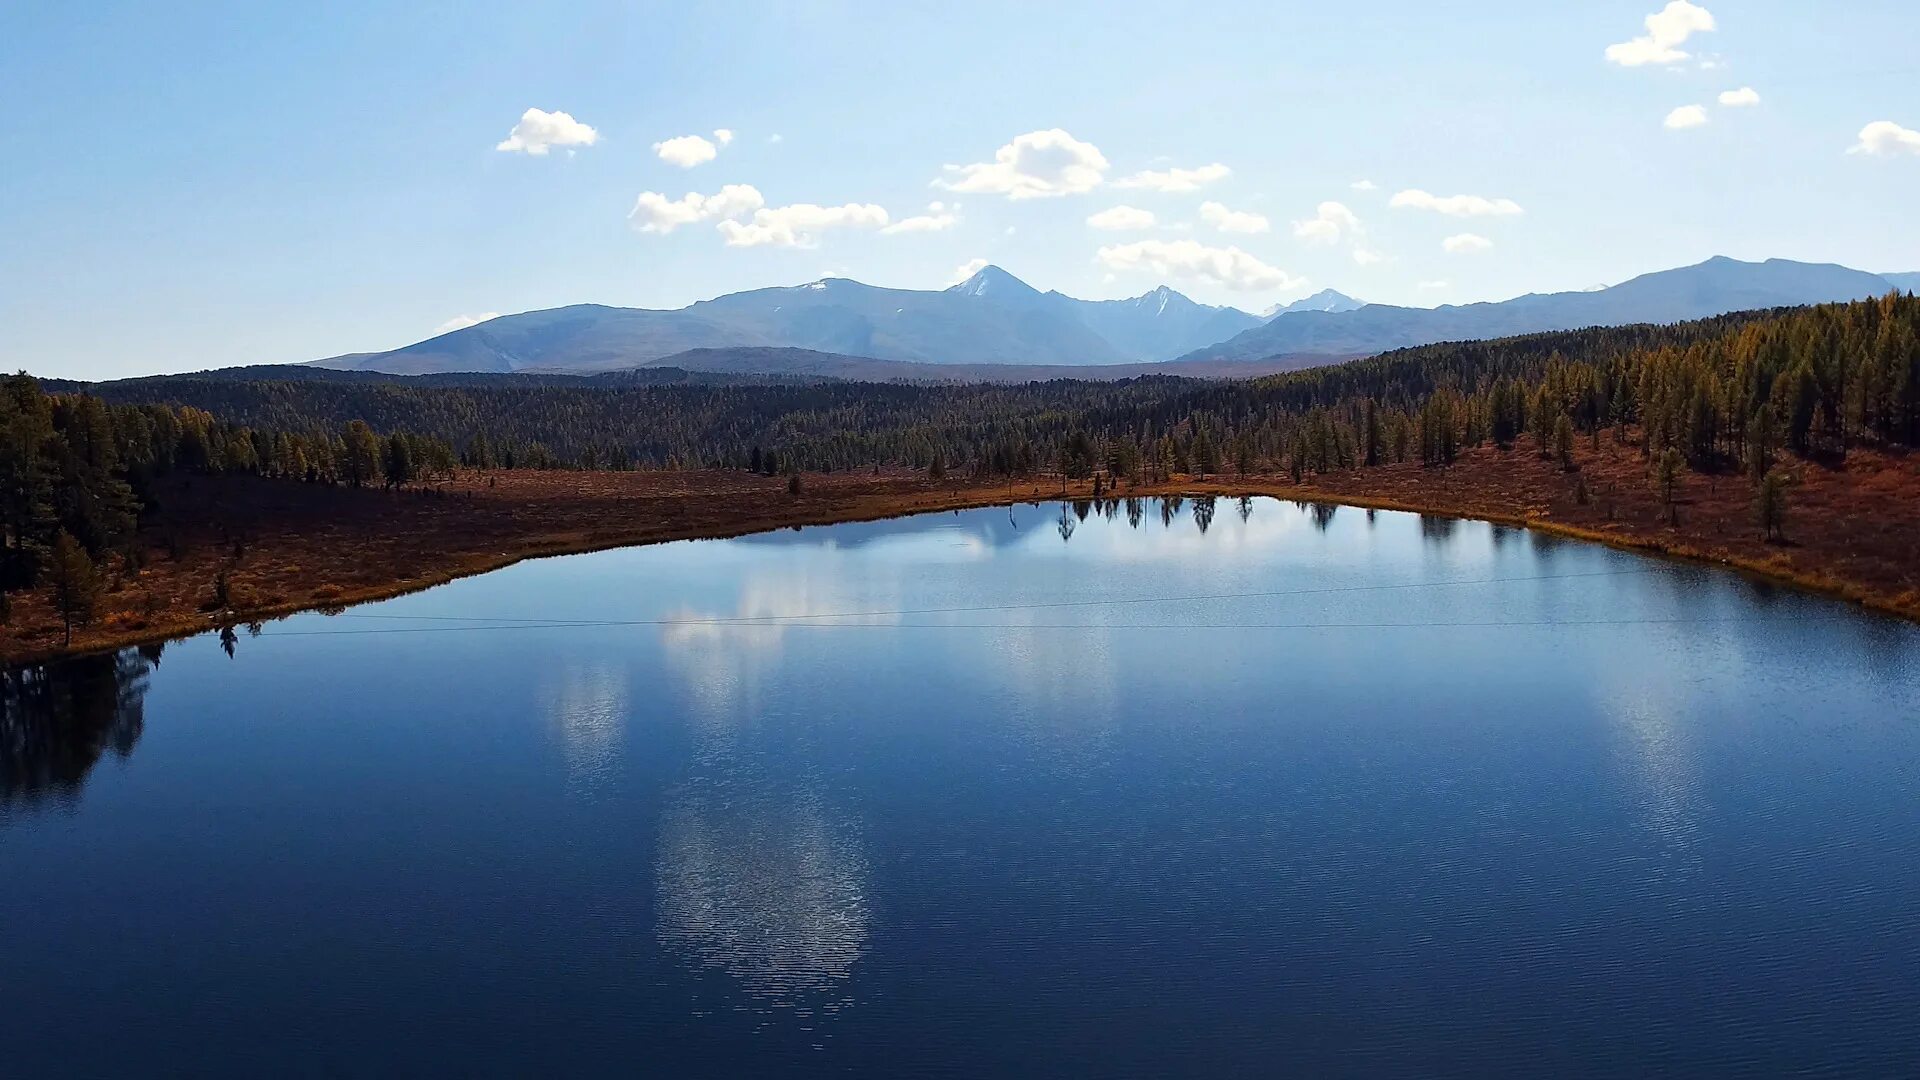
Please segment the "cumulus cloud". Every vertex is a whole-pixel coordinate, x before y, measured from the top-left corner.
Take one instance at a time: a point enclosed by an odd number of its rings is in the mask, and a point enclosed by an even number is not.
[[[1199,211],[1202,221],[1213,226],[1219,231],[1225,233],[1254,234],[1267,233],[1270,229],[1270,222],[1265,216],[1254,212],[1235,211],[1216,201],[1209,201],[1202,204]]]
[[[1665,7],[1644,19],[1646,33],[1628,41],[1608,46],[1605,51],[1605,59],[1620,66],[1634,67],[1652,64],[1665,65],[1680,63],[1688,59],[1690,54],[1678,48],[1694,33],[1715,30],[1715,20],[1709,11],[1685,0],[1672,0]]]
[[[1709,118],[1705,108],[1699,105],[1688,105],[1673,109],[1664,119],[1663,126],[1671,130],[1682,130],[1698,127],[1708,123]]]
[[[1177,168],[1143,171],[1116,181],[1115,186],[1120,188],[1153,190],[1164,193],[1183,193],[1195,191],[1208,184],[1226,178],[1232,172],[1225,164],[1213,163],[1191,169]]]
[[[888,224],[888,213],[879,205],[851,203],[832,207],[809,204],[794,204],[781,207],[756,209],[750,222],[722,219],[717,226],[729,247],[773,246],[807,248],[817,246],[820,233],[833,229],[860,228],[881,228]]]
[[[1417,283],[1417,289],[1424,292],[1444,290],[1450,287],[1450,282],[1446,280],[1424,280]]]
[[[1905,128],[1891,121],[1880,120],[1868,124],[1859,131],[1856,144],[1849,149],[1847,153],[1878,156],[1905,153],[1920,154],[1920,131]]]
[[[717,129],[713,132],[715,141],[722,147],[729,145],[735,137],[734,132],[730,129],[723,128]]]
[[[1407,189],[1396,194],[1388,201],[1391,207],[1429,210],[1451,216],[1509,216],[1523,214],[1523,209],[1511,199],[1502,198],[1490,199],[1475,195],[1436,196],[1420,189]]]
[[[1356,264],[1364,267],[1387,261],[1387,256],[1367,248],[1356,246],[1351,253],[1353,259]]]
[[[500,317],[500,312],[487,312],[479,314],[460,314],[440,324],[433,332],[435,336],[466,328]]]
[[[1150,211],[1125,205],[1119,205],[1089,216],[1085,224],[1095,229],[1110,231],[1131,231],[1152,228],[1156,223],[1156,216]]]
[[[1480,235],[1469,233],[1462,233],[1445,238],[1442,242],[1443,249],[1449,253],[1459,254],[1483,252],[1493,247],[1492,241]]]
[[[683,168],[691,168],[713,160],[717,156],[718,148],[706,138],[696,135],[685,135],[654,143],[652,149],[662,161]]]
[[[1362,179],[1354,181],[1350,186],[1352,190],[1363,192],[1371,192],[1377,190],[1378,185],[1368,179]]]
[[[935,186],[956,192],[1002,195],[1015,200],[1084,193],[1100,185],[1110,164],[1095,145],[1075,139],[1068,132],[1057,128],[1025,133],[998,149],[992,162],[944,166],[948,175],[934,181]]]
[[[676,201],[656,192],[641,193],[628,217],[630,224],[641,232],[665,234],[680,226],[709,220],[737,218],[764,206],[764,199],[752,185],[727,185],[711,196],[691,192]]]
[[[1316,243],[1333,244],[1340,242],[1343,236],[1358,233],[1361,223],[1350,209],[1343,204],[1335,201],[1326,201],[1319,204],[1314,218],[1293,222],[1293,231],[1296,238]]]
[[[933,232],[943,231],[951,228],[958,223],[958,204],[949,205],[936,201],[929,204],[927,213],[902,219],[880,229],[883,234],[892,235],[904,233]]]
[[[503,152],[519,152],[534,156],[544,156],[555,146],[566,148],[594,145],[599,137],[597,131],[589,125],[577,121],[569,114],[562,111],[549,112],[529,107],[511,130],[507,138],[496,145],[496,150]]]
[[[1744,87],[1739,89],[1724,91],[1718,95],[1718,102],[1721,106],[1730,107],[1748,107],[1760,105],[1760,95],[1752,87]]]
[[[962,264],[954,270],[952,278],[948,285],[956,285],[965,281],[989,265],[989,261],[984,258],[974,258]]]
[[[1097,255],[1099,263],[1116,272],[1145,272],[1161,277],[1187,278],[1239,291],[1293,290],[1305,287],[1308,281],[1267,264],[1237,247],[1211,247],[1190,239],[1172,240],[1147,240],[1099,248]]]

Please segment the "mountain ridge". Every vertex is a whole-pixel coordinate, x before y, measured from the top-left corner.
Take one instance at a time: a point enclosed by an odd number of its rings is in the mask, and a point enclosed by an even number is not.
[[[1485,339],[1587,326],[1674,322],[1737,311],[1846,300],[1920,286],[1920,273],[1871,274],[1842,266],[1771,259],[1756,264],[1717,256],[1695,265],[1644,274],[1602,289],[1524,295],[1501,301],[1423,308],[1366,303],[1329,288],[1258,316],[1236,308],[1203,304],[1165,285],[1134,297],[1088,301],[1037,288],[992,264],[944,290],[892,289],[839,278],[735,292],[672,310],[581,304],[503,316],[385,352],[347,354],[310,362],[317,367],[402,374],[535,372],[588,374],[663,365],[688,350],[744,350],[777,359],[779,349],[802,350],[865,361],[984,368],[1114,368],[1171,361],[1207,365],[1295,357],[1324,361],[1443,341]]]
[[[1643,274],[1604,289],[1528,294],[1506,300],[1422,309],[1373,303],[1345,312],[1294,312],[1223,341],[1182,355],[1182,361],[1255,359],[1310,352],[1370,355],[1387,350],[1448,341],[1480,340],[1591,326],[1681,322],[1731,312],[1855,300],[1900,289],[1899,274],[1888,277],[1840,266],[1771,259],[1755,263],[1717,256],[1697,264]]]
[[[359,353],[313,361],[314,366],[407,374],[536,370],[586,373],[646,366],[689,349],[789,348],[909,363],[1044,366],[1105,366],[1162,361],[1259,324],[1258,315],[1199,303],[1165,286],[1124,300],[1088,301],[1036,289],[998,266],[987,266],[949,289],[930,291],[883,288],[840,277],[743,291],[668,310],[581,304],[504,316],[385,352]]]

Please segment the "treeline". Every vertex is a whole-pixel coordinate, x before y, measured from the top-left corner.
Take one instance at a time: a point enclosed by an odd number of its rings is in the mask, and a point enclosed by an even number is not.
[[[134,539],[139,516],[154,505],[157,479],[170,473],[256,475],[306,483],[396,487],[466,468],[727,468],[791,474],[790,491],[802,491],[799,472],[912,467],[932,475],[1105,477],[1109,481],[1280,471],[1295,477],[1409,461],[1446,467],[1467,447],[1519,445],[1564,464],[1584,497],[1574,458],[1575,439],[1635,441],[1669,510],[1681,470],[1749,471],[1762,524],[1777,535],[1785,480],[1773,467],[1779,453],[1843,457],[1853,445],[1920,446],[1920,298],[1898,294],[1861,302],[1736,315],[1671,326],[1602,328],[1401,350],[1363,361],[1241,382],[1146,377],[1114,382],[1063,380],[1016,385],[706,382],[559,385],[543,380],[421,385],[352,379],[164,377],[51,394],[25,374],[0,380],[0,621],[8,616],[7,592],[44,581],[69,628],[85,621],[101,587],[96,566],[104,557],[137,571],[144,554]]]
[[[319,483],[396,486],[423,476],[451,472],[457,459],[447,439],[396,431],[382,438],[365,422],[351,421],[332,429],[309,423],[296,430],[272,430],[219,419],[200,407],[159,403],[112,404],[89,394],[48,394],[28,375],[0,378],[0,593],[32,585],[51,572],[61,587],[84,588],[85,569],[103,556],[120,555],[136,567],[142,554],[133,540],[139,514],[153,505],[155,479],[173,472],[200,474],[244,473]]]
[[[1767,459],[1777,448],[1842,454],[1856,440],[1911,446],[1920,438],[1920,353],[1916,353],[1916,300],[1894,295],[1850,304],[1731,315],[1670,326],[1600,328],[1401,350],[1363,361],[1237,383],[1151,377],[1111,382],[1062,380],[1022,385],[795,384],[634,386],[612,389],[523,384],[458,386],[176,377],[101,387],[104,395],[202,409],[255,429],[299,431],[365,420],[376,428],[424,432],[458,449],[463,462],[483,467],[596,468],[706,467],[825,471],[901,466],[985,476],[1057,471],[1083,477],[1100,468],[1122,475],[1277,469],[1300,475],[1406,460],[1445,465],[1464,448],[1531,438],[1545,452],[1577,435],[1634,427],[1650,456],[1672,449],[1698,469]]]

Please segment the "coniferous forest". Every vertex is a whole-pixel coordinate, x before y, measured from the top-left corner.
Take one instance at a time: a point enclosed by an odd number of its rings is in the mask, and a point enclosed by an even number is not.
[[[448,475],[455,469],[748,469],[769,474],[907,468],[956,477],[1060,476],[1140,481],[1187,475],[1283,473],[1298,481],[1317,474],[1408,461],[1444,468],[1466,447],[1516,447],[1569,460],[1574,439],[1633,442],[1654,471],[1748,472],[1760,488],[1780,455],[1839,457],[1858,444],[1910,448],[1920,441],[1920,299],[1898,294],[1864,302],[1734,315],[1671,326],[1601,328],[1406,349],[1353,363],[1240,382],[1148,377],[1115,382],[1061,380],[1020,385],[943,385],[757,381],[585,386],[530,377],[380,381],[220,374],[152,378],[51,393],[23,374],[0,386],[0,583],[12,590],[105,556],[141,557],[131,541],[139,515],[154,508],[154,480],[168,474],[250,474],[309,484],[391,488]]]

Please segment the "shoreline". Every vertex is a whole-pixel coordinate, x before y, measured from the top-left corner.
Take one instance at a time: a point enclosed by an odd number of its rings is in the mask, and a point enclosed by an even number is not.
[[[569,497],[564,480],[602,475],[557,473],[538,476],[561,511],[554,516],[574,528],[557,533],[525,526],[518,515],[536,496],[514,493],[493,500],[519,530],[475,532],[483,550],[443,552],[438,560],[425,556],[387,564],[392,570],[344,587],[304,578],[306,596],[272,596],[245,589],[247,563],[234,570],[241,602],[223,611],[179,610],[130,622],[118,611],[75,634],[72,645],[45,643],[8,651],[0,665],[15,667],[191,637],[224,627],[274,620],[305,612],[337,610],[397,597],[536,559],[695,539],[723,539],[787,528],[864,522],[954,510],[1093,499],[1091,482],[1074,482],[1063,494],[1059,485],[1037,480],[1011,485],[929,480],[910,473],[879,477],[811,476],[799,497],[786,494],[784,480],[726,474],[604,474],[635,479],[615,488],[672,490],[622,498]],[[1721,569],[1909,620],[1920,620],[1920,601],[1911,587],[1898,592],[1805,564],[1810,548],[1749,544],[1765,556],[1710,545],[1713,538],[1666,525],[1613,520],[1605,528],[1557,517],[1552,506],[1504,508],[1486,503],[1487,491],[1469,483],[1465,492],[1481,498],[1449,497],[1445,489],[1461,478],[1450,470],[1431,470],[1414,477],[1426,499],[1352,482],[1405,469],[1404,465],[1331,474],[1297,485],[1280,476],[1181,478],[1102,492],[1102,498],[1211,495],[1217,497],[1262,496],[1485,522]],[[464,500],[333,489],[325,504],[344,496],[396,509]],[[408,534],[406,514],[378,513],[401,539],[457,540],[458,528]],[[256,541],[261,552],[315,539],[298,533]],[[478,502],[479,474],[453,489]],[[689,513],[732,499],[718,514]],[[154,589],[178,583],[159,572]],[[361,535],[369,543],[394,536]]]

